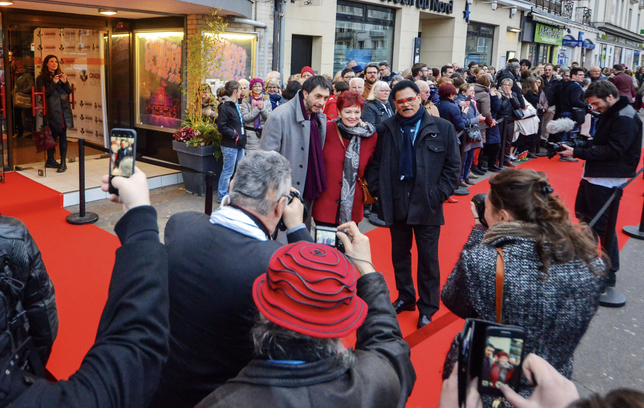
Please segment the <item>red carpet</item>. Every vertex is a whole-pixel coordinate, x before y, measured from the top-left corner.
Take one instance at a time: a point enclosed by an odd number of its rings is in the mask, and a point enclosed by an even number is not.
[[[463,321],[454,315],[441,304],[441,309],[436,313],[431,324],[419,330],[416,329],[418,312],[404,312],[398,316],[403,335],[412,348],[411,354],[417,376],[417,381],[407,406],[411,408],[422,407],[437,407],[442,385],[442,369],[445,356],[454,337],[462,329]],[[458,198],[459,202],[455,204],[444,204],[446,224],[442,227],[439,248],[439,256],[441,268],[441,286],[444,284],[457,261],[461,250],[468,237],[474,223],[470,210],[470,199],[475,194],[488,191],[489,185],[487,181],[483,181],[470,188],[471,195]],[[582,162],[576,163],[561,162],[557,159],[538,158],[520,166],[547,173],[556,194],[559,194],[569,210],[573,213],[577,188],[582,175]],[[620,230],[625,225],[639,225],[643,202],[644,181],[640,176],[627,187],[621,202],[617,226],[620,250],[628,239]],[[392,301],[396,298],[395,280],[391,260],[391,238],[387,228],[377,228],[367,234],[372,242],[372,257],[377,270],[384,274],[391,292]],[[417,255],[414,242],[412,253],[412,266],[416,269]]]
[[[59,379],[65,379],[78,369],[84,356],[94,342],[100,316],[107,298],[109,282],[115,257],[115,251],[120,245],[117,238],[93,225],[76,226],[66,223],[66,216],[70,213],[62,208],[62,195],[17,173],[8,173],[6,184],[0,184],[0,214],[18,218],[24,222],[38,245],[48,272],[55,286],[60,325],[59,330],[47,368]]]

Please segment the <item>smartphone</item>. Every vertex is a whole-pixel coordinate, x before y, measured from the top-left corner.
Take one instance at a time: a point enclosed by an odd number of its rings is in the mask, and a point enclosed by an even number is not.
[[[118,189],[114,188],[112,184],[112,180],[114,176],[131,177],[134,172],[135,167],[136,145],[136,131],[132,129],[113,128],[110,133],[110,153],[109,170],[108,172],[110,181],[109,184],[109,193],[118,195]]]
[[[506,384],[515,391],[518,391],[521,374],[521,365],[524,357],[525,331],[518,327],[504,326],[489,326],[486,330],[485,341],[478,384],[478,389],[480,394],[485,394],[501,396],[503,395],[499,388],[500,384]]]
[[[344,246],[342,242],[337,237],[338,228],[319,226],[315,226],[315,243],[322,244],[337,248],[340,251],[344,253]]]

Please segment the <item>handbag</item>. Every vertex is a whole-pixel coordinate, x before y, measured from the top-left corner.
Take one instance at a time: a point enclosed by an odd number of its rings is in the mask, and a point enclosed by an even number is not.
[[[518,109],[514,109],[513,112],[516,119],[523,119],[523,118],[525,115],[523,110],[519,108]]]
[[[482,137],[481,132],[478,128],[470,127],[467,130],[468,138],[468,142],[480,142],[482,141]]]
[[[41,130],[32,132],[32,136],[33,140],[36,145],[38,153],[45,151],[43,150],[48,150],[56,147],[57,145],[56,141],[54,140],[49,126],[44,125]]]
[[[18,108],[24,109],[28,109],[32,108],[32,99],[30,95],[26,95],[22,93],[15,93],[14,96],[14,106]]]
[[[366,205],[370,205],[376,203],[377,199],[372,196],[368,189],[368,185],[366,181],[361,179],[362,178],[357,178],[357,180],[362,189],[363,193],[363,204]]]
[[[503,307],[503,300],[504,278],[504,263],[501,248],[495,248],[498,252],[496,267],[496,317],[497,323],[501,324],[502,311]]]

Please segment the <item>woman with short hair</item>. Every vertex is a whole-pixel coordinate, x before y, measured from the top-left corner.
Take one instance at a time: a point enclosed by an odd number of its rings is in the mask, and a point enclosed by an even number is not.
[[[391,89],[387,83],[383,81],[377,81],[372,88],[367,99],[368,102],[364,108],[361,119],[365,122],[370,123],[375,126],[387,119],[393,116],[394,112],[389,102],[389,98],[391,93]]]

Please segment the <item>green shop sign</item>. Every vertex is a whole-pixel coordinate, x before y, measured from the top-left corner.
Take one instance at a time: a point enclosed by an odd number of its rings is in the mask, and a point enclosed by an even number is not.
[[[563,34],[563,30],[558,28],[538,23],[536,23],[535,34],[534,42],[547,44],[552,45],[562,45]]]

